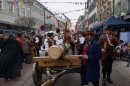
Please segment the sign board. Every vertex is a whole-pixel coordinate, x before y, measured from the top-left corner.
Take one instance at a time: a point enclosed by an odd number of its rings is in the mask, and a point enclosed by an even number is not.
[[[45,25],[41,25],[40,27],[41,31],[44,31],[46,29]]]
[[[130,42],[130,32],[120,32],[120,40],[124,40],[122,41],[126,43]]]

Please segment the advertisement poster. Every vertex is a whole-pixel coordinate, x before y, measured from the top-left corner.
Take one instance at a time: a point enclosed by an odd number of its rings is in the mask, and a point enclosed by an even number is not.
[[[126,43],[130,42],[130,32],[120,32],[120,40],[124,40],[122,41]]]

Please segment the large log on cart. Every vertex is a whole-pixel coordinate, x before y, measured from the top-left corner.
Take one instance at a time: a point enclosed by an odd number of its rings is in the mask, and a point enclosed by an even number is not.
[[[48,51],[48,56],[52,59],[59,59],[60,58],[67,53],[68,53],[68,52],[70,48],[70,44],[68,43],[61,45],[55,45],[50,47]]]
[[[63,45],[56,45],[49,48],[48,52],[48,56],[34,57],[34,61],[35,61],[33,65],[33,73],[32,73],[34,84],[38,86],[53,86],[56,81],[57,79],[58,81],[58,78],[67,73],[79,73],[80,71],[80,64],[81,56],[83,55],[67,55],[68,52],[70,48],[70,44],[67,44],[67,43]],[[43,78],[44,77],[46,78]]]

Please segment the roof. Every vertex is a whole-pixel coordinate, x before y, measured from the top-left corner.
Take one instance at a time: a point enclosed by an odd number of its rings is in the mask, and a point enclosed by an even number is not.
[[[105,22],[108,26],[109,26],[113,28],[121,28],[130,27],[130,22],[125,21],[120,19],[113,16],[112,16],[108,18],[103,21],[99,24],[94,27],[93,30],[101,29],[102,28],[103,30],[103,26]]]

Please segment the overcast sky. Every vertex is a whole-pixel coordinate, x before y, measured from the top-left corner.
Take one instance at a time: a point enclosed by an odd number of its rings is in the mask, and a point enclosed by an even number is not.
[[[85,4],[83,5],[79,5],[67,3],[53,3],[49,4],[51,3],[47,3],[45,4],[44,2],[44,6],[48,7],[49,11],[50,9],[54,12],[58,12],[56,13],[62,12],[60,13],[65,12],[76,10],[85,8]],[[84,15],[84,10],[80,11],[75,12],[77,11],[74,12],[64,14],[70,19],[78,19],[78,18],[80,15]],[[38,1],[45,2],[85,2],[88,0],[40,0]],[[71,21],[75,26],[75,24],[77,20],[71,20]]]

